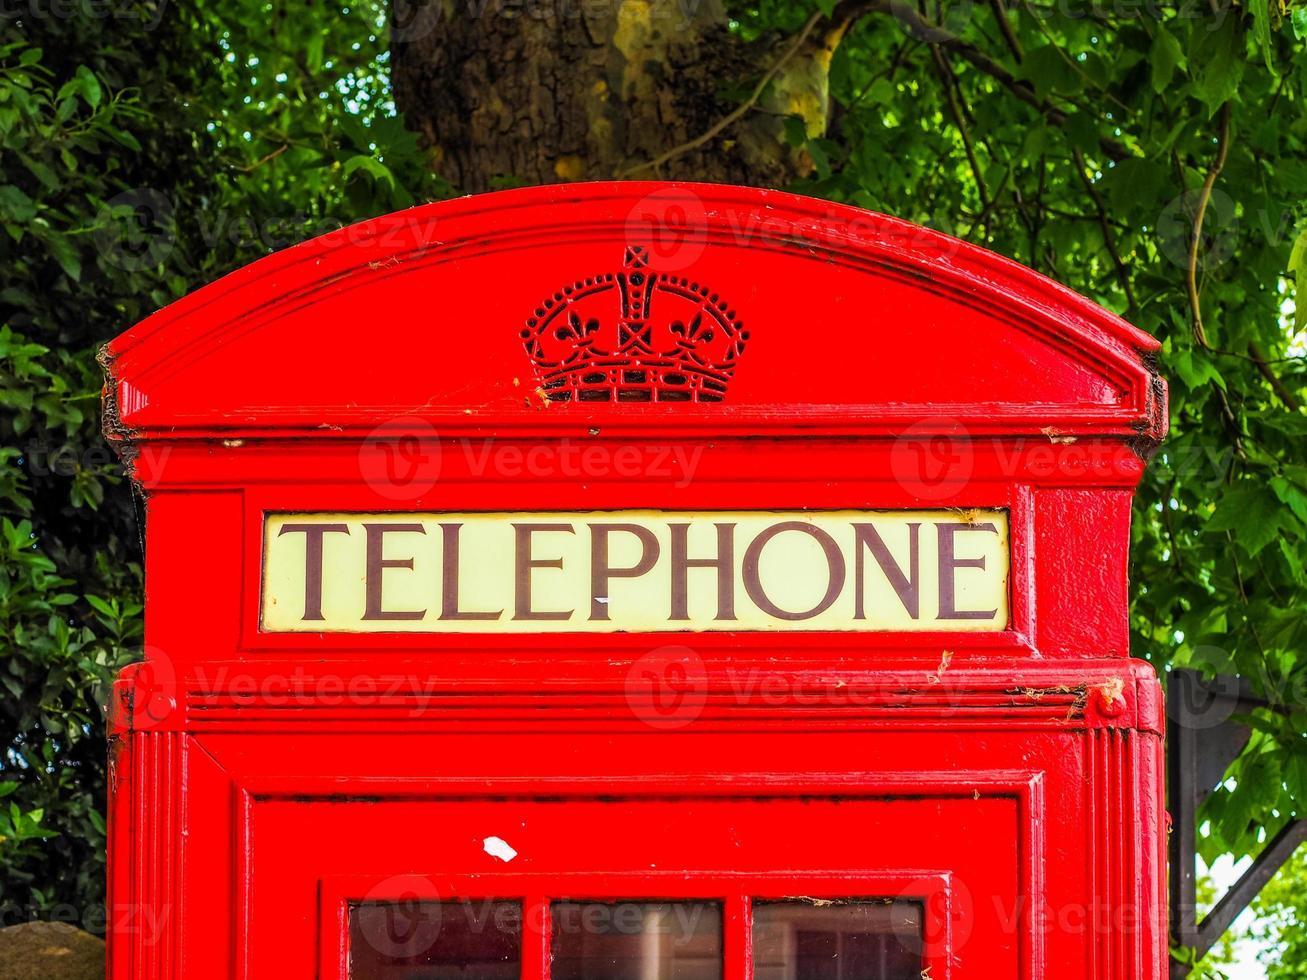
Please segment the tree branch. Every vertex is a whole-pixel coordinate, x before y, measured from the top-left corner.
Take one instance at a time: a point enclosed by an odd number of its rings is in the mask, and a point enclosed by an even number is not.
[[[833,9],[831,20],[838,23],[859,18],[869,13],[889,14],[896,18],[910,34],[932,44],[950,48],[975,68],[1000,82],[1016,97],[1041,113],[1053,126],[1063,127],[1068,117],[1062,109],[1040,98],[1029,84],[1014,77],[1012,73],[983,51],[958,37],[942,26],[929,20],[903,0],[844,0]],[[1121,161],[1135,155],[1127,146],[1107,137],[1100,137],[1099,144],[1103,152],[1114,161]]]
[[[932,45],[951,49],[977,69],[1000,82],[1016,97],[1041,113],[1051,125],[1062,128],[1068,120],[1062,109],[1040,98],[1029,84],[1019,79],[987,54],[926,17],[902,0],[841,0],[826,19],[835,24],[849,24],[870,13],[882,13],[894,16],[911,35]],[[656,169],[675,158],[705,145],[740,119],[758,103],[771,81],[802,46],[823,15],[815,11],[775,63],[771,66],[745,101],[700,135],[665,152],[652,160],[628,168],[615,175],[621,180],[646,170]],[[1105,136],[1100,136],[1099,145],[1103,152],[1115,162],[1135,156],[1124,144]]]
[[[1023,59],[1023,51],[1008,19],[1006,7],[1003,0],[990,0],[993,11],[1006,44],[1019,64]]]
[[[983,214],[989,213],[990,199],[961,104],[956,80],[946,58],[937,45],[931,45],[931,53],[944,86],[947,103],[963,142],[965,151],[977,188]]]
[[[1114,265],[1118,280],[1127,300],[1127,310],[1133,318],[1138,308],[1133,291],[1129,272],[1115,244],[1107,208],[1101,194],[1087,170],[1082,152],[1078,147],[1073,147],[1072,151],[1076,170],[1096,208],[1105,246]]]
[[[1274,372],[1265,353],[1255,341],[1249,341],[1248,346],[1249,355],[1254,364],[1284,405],[1294,411],[1300,411],[1302,407],[1302,402],[1284,383]]]
[[[291,148],[291,142],[284,142],[283,144],[254,162],[248,165],[241,165],[233,164],[233,169],[237,170],[243,173],[250,173],[267,163],[277,158]]]
[[[741,118],[755,106],[772,80],[801,47],[823,15],[819,11],[813,13],[799,33],[781,55],[762,77],[750,95],[745,101],[699,136],[669,150],[650,161],[628,168],[617,175],[621,180],[645,170],[656,169],[671,160],[706,144]]]
[[[1205,216],[1214,186],[1227,158],[1231,119],[1230,103],[1226,101],[1221,107],[1217,154],[1201,189],[1195,211],[1188,260],[1186,282],[1191,311],[1192,331],[1196,343],[1203,349],[1211,349],[1202,320],[1201,301],[1197,282],[1199,253]]]

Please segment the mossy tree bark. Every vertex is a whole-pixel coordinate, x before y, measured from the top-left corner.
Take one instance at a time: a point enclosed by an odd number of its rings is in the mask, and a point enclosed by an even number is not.
[[[827,66],[841,33],[813,20],[800,35],[746,42],[730,31],[719,0],[394,0],[391,51],[396,103],[433,152],[434,168],[461,192],[479,192],[506,185],[618,178],[690,179],[781,186],[811,169],[811,159],[785,142],[785,116],[799,116],[810,136],[825,132],[827,107]]]

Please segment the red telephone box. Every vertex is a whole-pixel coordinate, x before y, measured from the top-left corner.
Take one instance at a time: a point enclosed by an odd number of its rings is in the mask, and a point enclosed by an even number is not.
[[[370,980],[966,980],[1161,980],[1166,964],[1161,694],[1151,668],[1127,657],[1127,555],[1132,492],[1167,418],[1153,339],[1055,283],[981,249],[880,215],[778,193],[732,187],[622,183],[519,190],[421,207],[337,232],[263,259],[156,314],[107,346],[106,426],[147,499],[145,661],[122,674],[112,743],[111,978]]]

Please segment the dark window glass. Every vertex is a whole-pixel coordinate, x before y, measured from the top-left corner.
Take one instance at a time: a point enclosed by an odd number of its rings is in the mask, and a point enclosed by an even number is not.
[[[719,902],[630,902],[609,903],[591,902],[555,902],[552,906],[552,955],[551,980],[722,980],[722,914]]]
[[[350,942],[349,975],[352,980],[516,980],[520,976],[522,915],[520,902],[489,901],[437,902],[414,901],[361,904],[351,907],[349,926]]]
[[[801,900],[778,902],[755,902],[753,917],[753,959],[755,980],[920,980],[923,971],[921,906],[913,902],[870,900],[839,901]]]

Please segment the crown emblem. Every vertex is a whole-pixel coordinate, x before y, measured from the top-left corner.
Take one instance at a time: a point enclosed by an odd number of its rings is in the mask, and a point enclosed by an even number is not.
[[[732,308],[712,290],[687,278],[649,271],[647,247],[628,246],[621,272],[598,275],[565,285],[537,307],[521,332],[524,347],[540,372],[542,393],[551,401],[722,402],[748,337]]]

